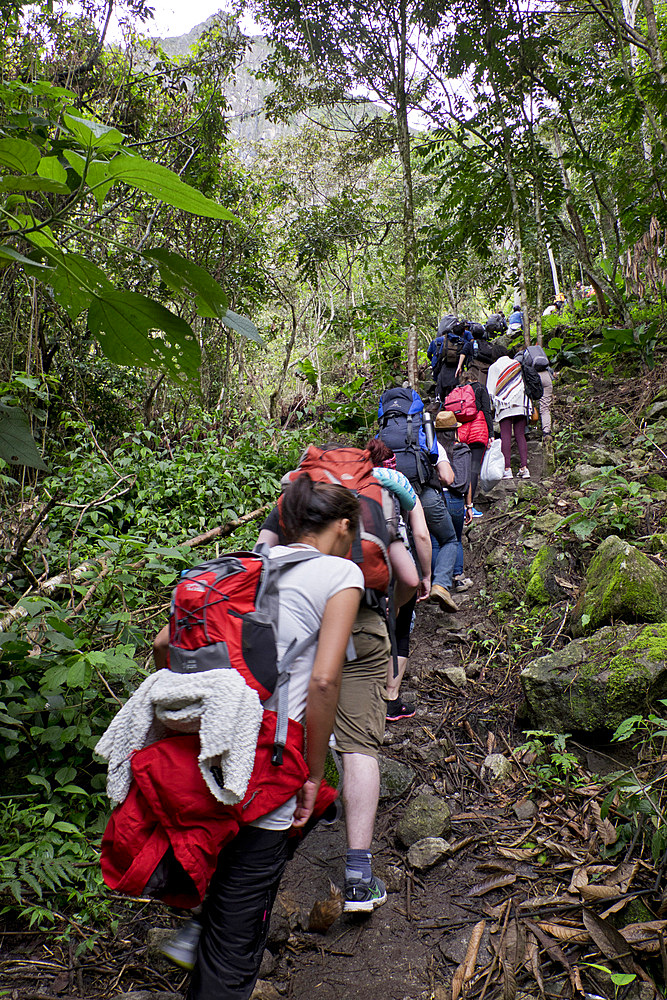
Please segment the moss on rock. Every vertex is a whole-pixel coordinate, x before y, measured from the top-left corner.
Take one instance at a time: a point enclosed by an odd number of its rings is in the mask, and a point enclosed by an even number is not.
[[[555,579],[557,571],[563,572],[560,564],[564,561],[564,556],[553,547],[545,544],[538,551],[530,566],[528,573],[528,583],[526,589],[527,600],[534,605],[545,605],[550,603],[555,599],[560,599],[563,595],[563,591]]]
[[[647,711],[667,694],[667,624],[604,627],[591,636],[574,641],[561,650],[534,661],[520,675],[531,721],[536,727],[560,731],[584,730],[591,731],[600,728],[614,728],[630,715]]]
[[[590,563],[586,576],[587,582],[585,591],[575,607],[572,624],[573,635],[577,636],[614,621],[636,622],[659,622],[667,619],[667,574],[638,549],[613,534],[602,542]]]

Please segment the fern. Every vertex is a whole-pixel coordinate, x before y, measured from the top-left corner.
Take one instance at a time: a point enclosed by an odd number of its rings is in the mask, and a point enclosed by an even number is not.
[[[82,875],[73,862],[63,858],[54,858],[37,856],[30,858],[15,855],[10,858],[0,858],[0,894],[9,891],[19,904],[23,904],[22,893],[26,886],[42,901],[45,889],[55,893],[64,886],[81,880]]]

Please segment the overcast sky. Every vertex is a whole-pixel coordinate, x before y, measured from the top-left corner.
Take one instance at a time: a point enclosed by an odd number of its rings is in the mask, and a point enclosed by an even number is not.
[[[144,29],[145,33],[152,37],[169,37],[183,35],[215,13],[226,8],[224,0],[154,0],[151,4],[155,11],[155,16],[153,20],[147,22]],[[249,34],[257,33],[258,29],[251,20],[243,18],[241,22],[244,30]],[[111,38],[117,38],[117,29],[114,24],[110,33]]]

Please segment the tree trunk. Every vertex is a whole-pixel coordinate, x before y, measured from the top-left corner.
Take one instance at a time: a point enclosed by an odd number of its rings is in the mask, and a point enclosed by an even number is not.
[[[408,381],[414,390],[418,382],[418,367],[417,352],[418,348],[416,296],[417,288],[417,269],[416,262],[417,254],[414,215],[413,189],[410,152],[410,138],[407,107],[406,81],[407,37],[407,19],[406,4],[402,1],[400,9],[400,50],[398,56],[398,72],[396,82],[395,109],[398,147],[402,170],[403,192],[404,275],[405,279],[405,309],[407,329],[407,365]]]

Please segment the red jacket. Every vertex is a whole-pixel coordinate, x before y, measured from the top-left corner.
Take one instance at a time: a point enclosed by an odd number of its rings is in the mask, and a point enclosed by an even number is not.
[[[201,903],[217,864],[219,852],[236,834],[241,826],[257,819],[288,801],[303,786],[308,774],[303,755],[304,730],[299,723],[290,719],[282,766],[271,764],[276,720],[276,714],[265,710],[259,736],[254,767],[244,800],[235,806],[226,806],[216,801],[207,787],[198,766],[199,740],[197,735],[175,735],[159,741],[133,754],[131,764],[134,780],[127,798],[112,813],[102,840],[101,868],[107,887],[132,896],[142,896],[152,875],[162,860],[167,874],[166,883],[148,890],[173,906],[189,908]],[[321,814],[336,796],[335,790],[323,788],[318,803]]]
[[[461,424],[458,430],[458,434],[459,440],[469,445],[476,443],[480,443],[486,446],[489,439],[489,432],[485,416],[482,410],[479,410],[473,420]]]

